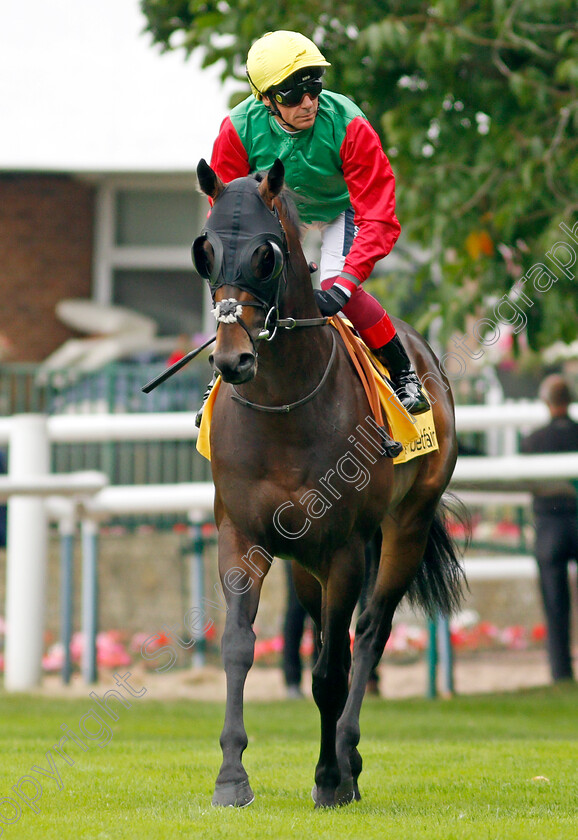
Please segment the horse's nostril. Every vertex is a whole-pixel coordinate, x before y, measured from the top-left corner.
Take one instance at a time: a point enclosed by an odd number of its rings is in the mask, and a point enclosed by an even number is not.
[[[251,379],[254,374],[255,368],[255,355],[250,352],[244,352],[237,355],[219,354],[218,351],[215,355],[215,367],[221,374],[224,381],[235,383],[240,383]]]
[[[238,365],[238,370],[244,370],[251,367],[254,362],[254,354],[248,352],[240,354]]]
[[[215,354],[211,353],[208,358],[209,363],[212,367],[214,364],[214,355]]]

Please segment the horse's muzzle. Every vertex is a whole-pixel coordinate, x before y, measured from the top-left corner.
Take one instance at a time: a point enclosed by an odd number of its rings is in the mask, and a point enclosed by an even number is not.
[[[250,381],[254,376],[256,372],[256,355],[251,352],[233,353],[215,352],[212,358],[215,367],[221,375],[223,381],[233,384],[240,384]]]

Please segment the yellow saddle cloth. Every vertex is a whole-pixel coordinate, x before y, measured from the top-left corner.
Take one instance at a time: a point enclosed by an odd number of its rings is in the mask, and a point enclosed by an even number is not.
[[[388,372],[361,340],[357,337],[344,319],[336,317],[331,322],[341,336],[356,368],[367,394],[373,418],[378,426],[385,426],[384,415],[392,438],[402,443],[405,449],[394,460],[394,464],[405,462],[424,454],[435,451],[439,448],[436,435],[432,409],[414,417],[408,413],[401,403],[387,380]],[[214,404],[222,381],[219,376],[205,405],[196,445],[198,452],[209,460],[211,459],[210,440],[210,428]]]

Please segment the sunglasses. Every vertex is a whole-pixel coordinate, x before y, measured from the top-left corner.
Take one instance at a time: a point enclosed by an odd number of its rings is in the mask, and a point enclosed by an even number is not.
[[[323,87],[321,79],[317,78],[311,79],[311,78],[301,82],[293,82],[291,87],[282,89],[278,88],[273,88],[269,91],[271,96],[277,103],[290,107],[298,105],[307,93],[313,99],[317,98],[320,94]]]

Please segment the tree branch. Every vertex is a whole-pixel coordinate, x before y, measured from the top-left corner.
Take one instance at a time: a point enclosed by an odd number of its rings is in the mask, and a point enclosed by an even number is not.
[[[457,217],[460,218],[475,207],[479,202],[488,192],[493,183],[500,177],[501,173],[494,168],[488,177],[480,186],[476,191],[456,212]]]

